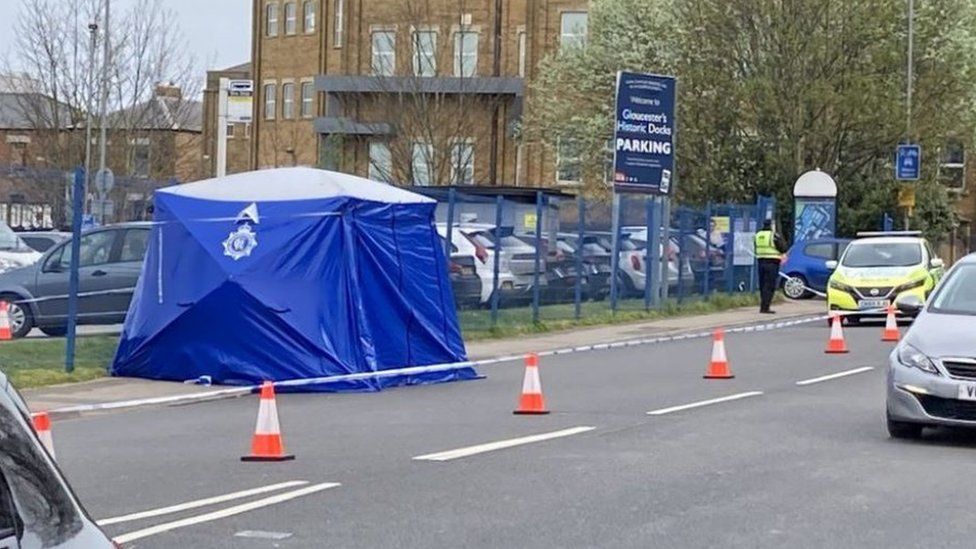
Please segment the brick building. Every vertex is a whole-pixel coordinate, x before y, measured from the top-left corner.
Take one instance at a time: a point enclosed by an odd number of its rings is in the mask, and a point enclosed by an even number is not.
[[[252,53],[255,94],[251,159],[253,168],[296,165],[317,165],[401,184],[468,184],[549,185],[579,181],[579,165],[568,153],[561,156],[539,145],[519,143],[518,132],[526,91],[540,60],[563,45],[585,40],[587,25],[587,0],[254,0]]]
[[[203,153],[207,176],[212,177],[216,175],[218,103],[220,80],[224,78],[231,80],[252,80],[251,63],[244,63],[223,69],[208,71],[203,97],[203,133],[202,137]],[[227,175],[251,170],[252,128],[250,123],[235,123],[227,125],[227,156],[226,169]]]

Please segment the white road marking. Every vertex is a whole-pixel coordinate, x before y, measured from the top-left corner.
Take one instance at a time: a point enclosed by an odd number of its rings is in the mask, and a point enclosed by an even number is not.
[[[413,457],[414,460],[429,461],[447,461],[497,450],[569,436],[591,431],[596,428],[591,426],[581,426],[572,428],[551,432],[483,444],[436,453]]]
[[[113,524],[132,521],[164,515],[216,504],[286,488],[307,485],[309,481],[290,481],[280,483],[197,500],[156,509],[150,510],[95,521],[101,526],[105,526]]]
[[[291,537],[293,534],[289,532],[275,532],[255,530],[245,530],[234,533],[234,536],[237,537],[274,540],[282,540]]]
[[[763,391],[750,391],[723,397],[701,401],[687,404],[660,409],[647,412],[648,415],[662,415],[690,409],[726,402],[762,395]]]
[[[327,482],[276,495],[223,509],[204,514],[154,526],[124,534],[115,537],[114,541],[118,543],[126,543],[176,529],[221,519],[284,502],[328,489],[340,486],[339,483]]]
[[[875,369],[870,366],[866,366],[833,374],[817,377],[796,382],[796,385],[803,386],[839,378],[866,372]]]

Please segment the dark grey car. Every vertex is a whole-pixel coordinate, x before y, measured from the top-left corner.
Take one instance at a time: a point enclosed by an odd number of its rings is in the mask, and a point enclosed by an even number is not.
[[[8,383],[5,375],[0,371],[0,478],[0,549],[31,549],[45,547],[54,547],[64,549],[110,549],[116,546],[86,514],[49,454],[44,449],[32,428],[29,413],[20,396]]]
[[[140,274],[151,228],[151,223],[125,223],[91,230],[82,235],[80,244],[78,324],[117,324],[123,321]],[[0,274],[0,299],[10,302],[10,313],[14,337],[23,337],[35,326],[48,335],[63,335],[66,330],[68,305],[69,269],[71,258],[71,239],[52,247],[33,265]]]

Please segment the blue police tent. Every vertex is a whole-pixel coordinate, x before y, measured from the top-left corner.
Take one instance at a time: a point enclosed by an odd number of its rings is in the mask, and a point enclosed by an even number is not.
[[[467,365],[442,246],[434,227],[435,201],[411,192],[350,175],[305,168],[286,168],[245,173],[161,189],[155,193],[155,220],[147,253],[111,371],[113,375],[180,381],[207,376],[219,384],[255,384],[267,380],[322,379],[302,390],[378,390],[388,386],[477,378],[476,372]],[[383,374],[385,370],[446,363],[452,366]]]

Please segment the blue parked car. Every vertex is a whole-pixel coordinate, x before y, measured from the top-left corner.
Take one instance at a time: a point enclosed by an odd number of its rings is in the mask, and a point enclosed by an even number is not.
[[[787,256],[780,269],[781,277],[781,284],[784,295],[792,299],[800,299],[812,297],[811,289],[821,293],[825,292],[828,279],[832,273],[826,266],[826,261],[836,261],[844,251],[851,239],[825,238],[808,240],[796,243],[787,251]]]

